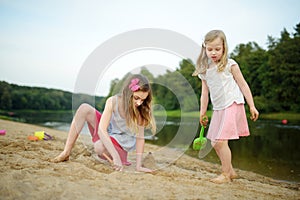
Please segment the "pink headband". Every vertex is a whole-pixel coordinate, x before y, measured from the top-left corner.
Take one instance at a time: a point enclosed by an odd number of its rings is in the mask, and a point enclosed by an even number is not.
[[[130,83],[129,87],[133,93],[134,92],[135,92],[140,89],[140,86],[138,84],[140,80],[137,78],[135,78],[131,80],[131,85]]]

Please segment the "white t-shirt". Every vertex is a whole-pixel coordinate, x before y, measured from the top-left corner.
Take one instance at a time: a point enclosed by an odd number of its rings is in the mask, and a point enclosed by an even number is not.
[[[212,102],[213,108],[213,110],[221,110],[226,108],[233,104],[235,102],[238,104],[245,103],[243,95],[241,91],[233,77],[232,73],[231,72],[231,66],[235,64],[238,64],[232,59],[228,59],[228,62],[223,72],[218,72],[217,70],[217,66],[214,66],[208,69],[207,69],[205,74],[200,74],[198,75],[200,79],[205,80],[206,80],[209,90],[210,94],[210,98]]]

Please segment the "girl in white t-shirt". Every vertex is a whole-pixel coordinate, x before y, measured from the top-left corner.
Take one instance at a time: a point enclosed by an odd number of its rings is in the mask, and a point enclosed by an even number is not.
[[[211,140],[214,148],[222,164],[222,174],[210,181],[216,183],[222,183],[229,182],[233,179],[238,177],[232,166],[231,159],[231,151],[228,145],[228,140],[237,139],[241,136],[248,136],[250,135],[244,107],[244,96],[250,109],[250,119],[254,121],[258,119],[259,113],[255,107],[251,91],[241,72],[237,63],[233,60],[227,58],[228,48],[225,34],[220,30],[212,30],[206,34],[197,63],[196,69],[192,76],[198,76],[202,81],[202,85],[200,115],[200,121],[201,125],[206,126],[208,123],[208,118],[206,117],[206,113],[209,100],[208,94],[210,94],[210,98],[213,106],[213,113],[209,128],[207,135],[207,138]]]

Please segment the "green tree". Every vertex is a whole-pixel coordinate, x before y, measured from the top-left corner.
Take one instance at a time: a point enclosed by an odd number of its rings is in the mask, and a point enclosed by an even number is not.
[[[1,98],[0,101],[1,109],[8,110],[10,110],[12,107],[12,101],[10,93],[8,89],[9,88],[5,88],[2,92]]]
[[[193,88],[194,92],[195,93],[197,97],[200,97],[201,91],[201,82],[199,78],[191,76],[195,69],[195,65],[191,59],[183,59],[179,64],[180,67],[178,71],[179,72],[186,78],[188,82],[191,86]]]
[[[299,96],[296,92],[300,90],[300,46],[299,27],[299,23],[295,29],[296,31],[293,38],[285,29],[281,32],[281,37],[275,48],[269,51],[269,70],[267,74],[268,79],[273,80],[264,86],[270,90],[266,90],[266,98],[271,100],[272,106],[274,109],[274,111],[286,111],[290,110],[300,112],[300,107],[299,105],[300,101]]]
[[[238,45],[230,55],[230,57],[237,61],[239,65],[244,77],[252,91],[254,97],[255,96],[261,96],[263,91],[262,90],[262,82],[265,78],[265,73],[267,66],[268,60],[268,56],[267,52],[256,43],[254,42],[250,42],[245,45],[243,44]]]

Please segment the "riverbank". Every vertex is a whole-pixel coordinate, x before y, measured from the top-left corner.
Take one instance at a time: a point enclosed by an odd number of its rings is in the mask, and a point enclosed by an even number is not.
[[[240,176],[239,180],[235,178],[231,183],[218,185],[208,181],[220,172],[220,166],[184,155],[166,167],[157,170],[154,174],[134,173],[134,154],[129,154],[129,159],[133,162],[133,166],[125,167],[123,172],[114,172],[108,163],[96,159],[91,150],[91,146],[86,145],[85,140],[81,135],[75,146],[69,161],[55,164],[49,161],[62,151],[67,136],[66,132],[33,125],[10,121],[0,120],[0,129],[6,129],[6,135],[0,135],[0,199],[116,199],[230,199],[300,199],[300,184],[282,182],[250,172],[236,169]],[[164,158],[154,154],[162,147],[146,144],[144,152],[153,152],[152,162],[145,160],[145,165],[156,166],[165,162]],[[28,136],[42,129],[55,138],[48,141],[28,141]]]
[[[279,113],[260,113],[259,119],[278,120],[282,121],[280,120],[296,121],[300,122],[300,113],[282,112]],[[167,114],[168,117],[182,117],[180,116],[189,117],[199,117],[199,111],[189,112],[182,112],[179,110],[172,110],[170,111],[165,111],[167,112],[161,111],[155,111],[155,115],[158,116],[162,116],[166,114]],[[207,116],[210,118],[212,114],[212,111],[210,110],[207,111]],[[249,116],[249,113],[248,114]]]

